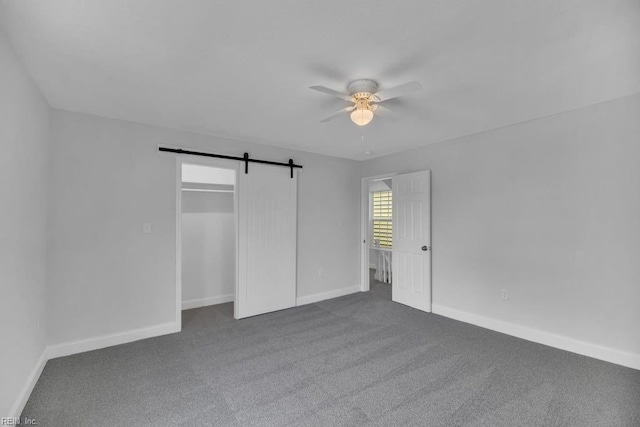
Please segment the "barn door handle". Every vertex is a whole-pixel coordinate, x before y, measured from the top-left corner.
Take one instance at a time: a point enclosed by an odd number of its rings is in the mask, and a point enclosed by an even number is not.
[[[428,246],[422,246],[422,251],[429,251],[430,249],[430,247]]]

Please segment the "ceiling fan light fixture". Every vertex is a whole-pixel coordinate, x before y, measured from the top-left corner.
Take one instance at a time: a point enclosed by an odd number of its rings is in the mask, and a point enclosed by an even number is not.
[[[344,93],[322,86],[310,86],[310,88],[319,92],[351,102],[355,104],[349,107],[346,107],[324,118],[319,122],[324,123],[334,119],[345,112],[350,112],[350,116],[353,123],[359,126],[364,126],[371,122],[376,111],[386,111],[385,114],[389,114],[389,110],[378,103],[416,92],[422,89],[422,85],[416,81],[409,82],[392,88],[379,91],[377,82],[367,79],[361,79],[350,82],[348,86],[348,94]]]
[[[364,126],[371,122],[374,115],[372,110],[368,108],[360,108],[353,110],[350,116],[353,123],[359,126]]]

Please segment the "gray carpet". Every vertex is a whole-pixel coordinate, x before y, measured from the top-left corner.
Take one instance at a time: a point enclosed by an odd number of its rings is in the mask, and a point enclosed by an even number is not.
[[[183,332],[49,361],[22,415],[38,420],[38,426],[197,425],[294,425],[299,426],[354,425],[435,425],[513,426],[517,425],[640,426],[640,372],[536,344],[416,310],[390,302],[390,286],[375,282],[371,291],[238,321],[232,318],[232,303],[183,312]]]

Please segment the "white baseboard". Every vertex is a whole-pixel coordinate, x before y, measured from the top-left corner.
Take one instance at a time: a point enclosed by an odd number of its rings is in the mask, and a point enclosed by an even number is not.
[[[620,365],[640,370],[640,355],[610,348],[543,331],[522,326],[512,323],[486,317],[435,304],[431,307],[433,313],[464,322],[534,342]]]
[[[234,293],[219,296],[188,300],[186,301],[182,301],[182,310],[184,310],[196,308],[206,306],[232,302],[234,301]]]
[[[11,409],[9,416],[17,419],[21,414],[48,360],[56,358],[117,345],[162,335],[178,332],[175,322],[172,322],[150,327],[137,329],[124,332],[105,335],[88,339],[48,346],[43,351]]]
[[[8,417],[19,418],[45,366],[48,359],[47,356],[47,349],[45,348],[42,352],[26,382],[12,407]],[[1,414],[2,416],[6,416],[5,414]]]
[[[47,358],[51,359],[103,348],[167,334],[179,332],[174,322],[122,332],[104,335],[92,338],[54,345],[47,347]]]
[[[343,288],[325,292],[319,293],[297,298],[296,302],[296,306],[299,306],[313,303],[329,299],[335,298],[354,293],[361,291],[360,285],[352,286],[351,287]]]

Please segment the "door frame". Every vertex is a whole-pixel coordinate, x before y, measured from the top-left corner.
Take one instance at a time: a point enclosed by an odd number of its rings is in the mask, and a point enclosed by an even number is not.
[[[395,172],[389,172],[391,173],[380,174],[361,178],[361,215],[360,256],[361,265],[360,274],[360,290],[363,292],[369,291],[370,287],[369,268],[370,264],[368,235],[369,231],[369,186],[370,182],[386,178],[391,178],[399,173]]]
[[[176,267],[176,305],[175,318],[176,332],[180,332],[182,325],[182,164],[189,164],[212,167],[222,169],[235,170],[234,198],[235,253],[235,270],[234,301],[235,303],[238,283],[239,258],[238,237],[239,230],[238,182],[241,164],[239,161],[233,160],[217,159],[191,155],[180,154],[176,156]]]

